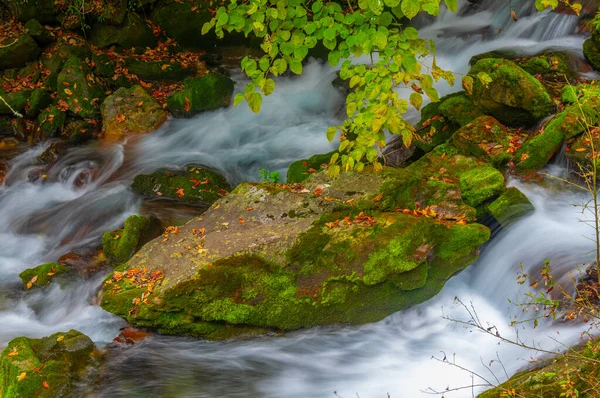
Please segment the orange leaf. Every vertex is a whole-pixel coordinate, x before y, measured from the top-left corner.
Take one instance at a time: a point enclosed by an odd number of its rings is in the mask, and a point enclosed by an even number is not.
[[[69,89],[64,89],[64,91],[68,96],[69,94],[69,96],[73,94],[73,92]]]
[[[240,218],[237,220],[241,223],[245,223],[246,221],[244,219]]]
[[[12,357],[17,355],[19,354],[17,350],[17,347],[13,347],[13,350],[8,354],[7,355],[8,357]]]
[[[189,111],[191,107],[190,105],[190,101],[188,97],[185,97],[185,106],[184,108],[187,113]]]
[[[255,210],[251,207],[249,207],[245,209],[247,210],[245,211],[250,211]]]
[[[43,385],[43,387],[47,389],[49,389],[49,385],[46,380],[45,382],[44,380]]]
[[[521,161],[525,161],[529,156],[530,155],[526,153],[521,156]]]
[[[579,152],[584,152],[585,150],[585,148],[578,148],[574,151]]]
[[[182,198],[184,195],[184,190],[185,189],[181,188],[176,191],[176,192],[179,198]]]

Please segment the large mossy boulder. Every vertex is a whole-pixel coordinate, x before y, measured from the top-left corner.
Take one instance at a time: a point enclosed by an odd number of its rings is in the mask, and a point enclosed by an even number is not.
[[[524,174],[528,174],[543,168],[552,157],[561,147],[565,140],[576,137],[584,133],[589,128],[597,125],[600,120],[600,98],[594,95],[590,95],[580,98],[578,102],[568,106],[545,125],[540,128],[537,133],[529,137],[517,151],[515,158],[517,172]],[[576,147],[585,148],[585,145]],[[577,148],[574,153],[578,153]]]
[[[188,165],[184,169],[176,170],[161,169],[151,174],[142,174],[135,177],[131,188],[136,192],[148,198],[168,198],[184,202],[191,202],[203,206],[208,207],[220,198],[228,194],[231,189],[225,178],[217,173],[207,169],[200,165]]]
[[[103,121],[102,134],[103,138],[108,141],[119,141],[130,135],[150,133],[158,128],[167,118],[167,114],[157,102],[139,85],[136,85],[131,88],[121,88],[106,98],[101,106],[101,113]]]
[[[471,171],[483,165],[474,159],[459,155],[442,156],[433,152],[405,169],[387,169],[379,173],[343,173],[332,181],[325,172],[314,173],[300,186],[285,186],[262,183],[244,183],[216,203],[200,217],[149,243],[105,281],[101,304],[104,309],[119,315],[136,325],[151,328],[167,334],[192,335],[215,339],[274,330],[289,330],[338,323],[358,324],[377,321],[392,313],[427,300],[439,292],[447,279],[465,267],[477,257],[479,247],[489,239],[489,230],[481,225],[467,223],[476,212],[462,200],[462,195],[498,195],[489,191],[489,182],[476,183]],[[464,193],[461,189],[461,175],[469,180]]]
[[[44,66],[51,71],[52,75],[58,75],[64,65],[71,57],[75,56],[81,60],[92,59],[92,54],[86,41],[82,38],[78,36],[74,36],[68,40],[60,40],[51,46],[47,47],[41,57],[41,61]]]
[[[95,23],[91,32],[90,40],[99,47],[107,47],[113,45],[117,45],[126,49],[137,47],[149,47],[154,48],[157,44],[157,39],[153,32],[151,27],[147,24],[145,20],[135,13],[128,13],[122,25],[113,25],[105,23]]]
[[[133,58],[125,59],[125,65],[129,72],[144,81],[156,81],[160,82],[181,81],[195,73],[195,68],[189,67],[183,67],[181,63],[177,62],[160,62],[140,60]]]
[[[58,11],[55,4],[55,0],[0,0],[9,10],[14,17],[21,22],[26,22],[31,19],[35,19],[42,23],[51,23],[55,22]]]
[[[63,101],[69,106],[69,113],[84,118],[96,118],[98,115],[98,109],[100,101],[104,98],[104,91],[101,86],[97,83],[91,71],[87,65],[77,57],[72,56],[64,65],[58,77],[58,99]]]
[[[0,70],[12,68],[19,68],[25,66],[27,63],[36,59],[41,51],[37,44],[30,35],[26,33],[24,33],[14,38],[0,38]]]
[[[524,140],[524,135],[517,130],[511,129],[503,125],[493,117],[489,116],[483,116],[466,125],[458,130],[452,137],[452,144],[463,154],[474,156],[482,160],[489,162],[498,167],[506,165],[513,157],[516,150]]]
[[[568,387],[569,389],[580,392],[571,395],[592,398],[598,396],[597,380],[600,375],[600,368],[598,364],[600,357],[600,345],[598,341],[588,342],[585,347],[569,348],[569,353],[553,359],[547,359],[539,361],[530,369],[523,370],[515,374],[507,381],[494,388],[479,394],[477,398],[500,398],[512,396],[517,397],[545,398],[550,397],[564,397]]]
[[[147,217],[139,215],[132,215],[126,219],[123,228],[115,231],[105,232],[102,237],[102,244],[105,255],[117,264],[121,264],[129,260],[134,253],[143,245],[160,234],[158,224],[153,220]]]
[[[525,195],[516,187],[510,187],[499,197],[487,207],[487,209],[492,217],[504,228],[508,227],[519,219],[533,212],[535,209],[533,205]]]
[[[37,88],[32,91],[29,100],[28,105],[26,108],[26,115],[30,117],[35,117],[40,114],[43,109],[49,106],[52,102],[51,92],[44,88]]]
[[[511,61],[497,58],[480,59],[471,69],[469,75],[474,79],[471,98],[476,106],[489,112],[501,122],[508,125],[531,126],[544,117],[549,115],[555,110],[555,106],[549,94],[540,82],[531,75]],[[491,78],[491,82],[484,82],[476,75],[484,73]]]
[[[185,78],[183,90],[169,96],[167,99],[169,109],[175,117],[190,117],[203,111],[212,110],[229,105],[234,89],[234,82],[228,77],[218,73],[210,73],[206,75],[198,78]]]
[[[90,338],[75,330],[63,333],[56,333],[50,336],[38,339],[20,337],[13,339],[3,351],[0,360],[0,388],[1,396],[7,398],[27,397],[48,398],[85,396],[90,393],[98,373],[97,369],[100,359],[100,355]]]
[[[584,42],[583,49],[583,53],[586,59],[595,70],[600,70],[600,31],[593,26],[592,27],[592,33],[591,37]]]

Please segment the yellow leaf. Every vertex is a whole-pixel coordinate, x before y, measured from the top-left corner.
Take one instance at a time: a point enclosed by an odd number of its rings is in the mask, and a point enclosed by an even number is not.
[[[576,152],[584,152],[585,150],[585,148],[578,148],[577,147]]]
[[[64,335],[59,336],[56,340],[58,342],[60,342],[64,340]]]
[[[73,92],[69,89],[64,89],[64,91],[68,96],[69,94],[69,96],[73,94]]]
[[[13,350],[8,354],[7,355],[8,357],[12,357],[18,355],[17,347],[13,347]]]
[[[18,382],[21,382],[27,375],[27,373],[26,372],[22,372],[18,377]]]

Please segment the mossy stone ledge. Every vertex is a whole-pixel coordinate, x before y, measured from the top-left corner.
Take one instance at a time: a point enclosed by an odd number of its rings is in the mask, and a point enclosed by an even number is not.
[[[50,263],[46,263],[33,268],[27,269],[20,273],[19,276],[23,284],[27,289],[31,289],[46,286],[51,283],[56,276],[69,272],[68,268],[62,264],[52,262]]]
[[[103,308],[123,317],[133,324],[168,334],[200,336],[211,339],[221,339],[241,335],[290,330],[337,323],[358,324],[377,321],[390,314],[427,300],[439,292],[445,281],[477,258],[479,247],[489,239],[490,231],[481,225],[464,221],[476,211],[461,200],[460,175],[478,164],[476,159],[455,155],[445,158],[432,152],[429,159],[409,170],[387,169],[380,173],[343,173],[332,181],[325,172],[314,173],[299,187],[262,183],[243,183],[199,217],[149,243],[105,280],[101,304]],[[411,206],[413,210],[419,196],[417,185],[426,183],[444,164],[454,168],[444,186],[431,187],[433,193],[448,200],[457,220],[441,215],[422,217],[396,210]],[[486,188],[472,185],[464,193],[481,191],[481,195],[497,195]]]

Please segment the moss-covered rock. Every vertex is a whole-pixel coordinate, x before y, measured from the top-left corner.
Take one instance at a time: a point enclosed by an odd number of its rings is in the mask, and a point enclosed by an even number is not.
[[[157,102],[138,84],[129,89],[122,88],[106,98],[101,106],[101,112],[103,121],[102,134],[103,138],[108,141],[119,141],[132,134],[144,134],[149,133],[157,129],[167,119],[167,114]]]
[[[0,38],[0,70],[12,68],[19,68],[23,66],[27,63],[36,59],[41,51],[37,44],[28,33],[24,33],[14,38]]]
[[[54,38],[50,31],[45,28],[38,20],[34,19],[30,19],[30,20],[26,22],[24,26],[29,34],[40,46],[44,46],[49,44],[53,42]]]
[[[515,151],[524,140],[524,135],[517,130],[508,128],[497,121],[494,117],[488,116],[483,116],[466,125],[458,130],[452,137],[452,144],[463,154],[474,156],[482,160],[489,162],[498,167],[503,166],[511,160]]]
[[[55,22],[58,11],[55,5],[55,0],[38,0],[34,1],[12,0],[1,0],[2,3],[6,5],[16,19],[22,22],[26,22],[31,19],[35,19],[43,23],[50,23]]]
[[[161,82],[168,81],[181,81],[195,73],[195,69],[191,67],[184,68],[180,63],[176,62],[171,63],[147,61],[130,58],[125,61],[125,65],[130,73],[136,75],[141,79],[145,81],[157,81]]]
[[[41,61],[44,66],[51,71],[51,75],[58,76],[59,73],[67,60],[74,56],[81,60],[92,59],[92,54],[85,39],[75,36],[68,41],[62,40],[48,47],[41,56]]]
[[[569,53],[556,51],[549,51],[540,55],[527,58],[522,58],[515,61],[516,64],[532,75],[539,76],[545,81],[549,80],[563,82],[574,81],[577,76],[575,65],[576,63],[575,56]]]
[[[501,194],[505,190],[504,177],[498,170],[491,166],[481,166],[465,172],[461,174],[460,185],[462,192],[462,196],[466,204],[476,207],[482,204],[486,201]]]
[[[320,154],[314,155],[307,159],[297,160],[290,165],[287,172],[287,183],[300,183],[309,178],[311,174],[320,171],[324,168],[326,168],[330,161],[333,154],[337,152],[337,150],[324,154]]]
[[[421,118],[417,126],[417,140],[415,140],[415,145],[424,152],[429,152],[434,148],[447,142],[460,127],[483,115],[473,104],[471,100],[466,96],[464,92],[458,92],[443,97],[438,101],[427,104],[421,111]]]
[[[181,45],[187,48],[196,49],[208,49],[214,46],[217,41],[215,35],[211,32],[206,35],[201,35],[201,29],[204,24],[213,18],[207,3],[202,0],[194,0],[184,3],[173,0],[164,0],[156,5],[150,17],[153,23],[161,27],[165,32],[167,36],[173,38]],[[189,11],[195,7],[195,12]]]
[[[578,172],[580,171],[579,166],[588,171],[592,171],[592,165],[600,166],[600,162],[598,154],[600,151],[600,133],[596,128],[590,127],[590,129],[585,131],[585,132],[574,140],[567,148],[566,155],[569,160],[574,163],[573,168]]]
[[[205,206],[209,206],[221,197],[226,195],[231,188],[224,177],[199,165],[188,165],[182,170],[159,170],[151,174],[138,175],[134,178],[132,189],[142,195],[152,198],[161,197],[175,199],[180,201],[191,202]]]
[[[94,118],[98,116],[98,107],[100,102],[104,97],[104,91],[101,86],[97,83],[89,67],[77,57],[72,56],[64,65],[58,77],[58,99],[63,101],[69,106],[69,113],[84,118]]]
[[[59,132],[63,127],[66,119],[66,112],[61,111],[58,107],[52,106],[42,111],[38,117],[38,135],[42,140],[57,136]]]
[[[90,393],[95,379],[98,375],[97,368],[99,364],[100,356],[93,343],[88,337],[77,331],[71,330],[65,333],[56,333],[50,336],[39,339],[20,337],[13,339],[3,351],[0,360],[0,390],[2,397],[8,398],[27,397],[47,398],[85,396]]]
[[[583,53],[586,59],[592,67],[596,70],[600,70],[600,45],[594,39],[590,38],[585,41],[583,45]]]
[[[471,68],[469,75],[473,77],[474,81],[471,98],[477,107],[485,109],[503,123],[509,125],[532,125],[542,118],[550,114],[555,110],[555,106],[550,96],[538,80],[511,61],[495,58],[481,59]],[[481,73],[485,73],[491,78],[491,82],[486,85],[476,76]]]
[[[597,363],[600,358],[599,341],[588,343],[585,347],[573,349],[570,355],[560,356],[553,360],[543,360],[536,364],[533,369],[522,370],[497,387],[479,394],[477,398],[501,398],[510,396],[538,398],[557,397],[565,396],[565,392],[569,387],[579,392],[573,396],[590,397],[597,397],[597,381],[600,376],[600,368]]]
[[[67,272],[70,270],[63,265],[58,263],[47,263],[25,270],[18,275],[22,281],[24,286],[29,289],[45,286],[49,284],[56,276]]]
[[[157,39],[154,35],[151,27],[147,24],[145,20],[135,13],[128,13],[122,25],[114,25],[102,23],[95,23],[92,29],[90,37],[91,41],[96,45],[100,47],[107,47],[113,45],[118,45],[126,49],[137,47],[155,47],[157,44]]]
[[[519,162],[516,165],[516,170],[520,173],[527,174],[538,170],[545,166],[546,164],[563,144],[565,140],[578,136],[586,131],[586,123],[582,122],[584,116],[589,126],[593,126],[597,124],[600,119],[600,98],[591,95],[580,99],[579,102],[566,107],[563,111],[558,114],[544,126],[535,134],[529,137],[520,148],[516,152],[515,160]]]
[[[474,120],[484,115],[473,103],[471,99],[467,96],[465,92],[460,92],[440,99],[439,112],[449,120],[454,123],[460,126],[464,126],[470,123]]]
[[[477,216],[475,207],[494,199],[504,190],[504,178],[502,174],[491,166],[472,157],[461,155],[456,148],[450,145],[445,145],[436,148],[417,161],[405,168],[395,171],[395,177],[387,180],[382,186],[381,190],[383,197],[380,203],[385,209],[407,209],[413,211],[433,206],[439,218],[455,220],[475,220]]]
[[[13,115],[13,110],[17,112],[23,112],[27,106],[31,91],[25,90],[18,91],[7,93],[0,90],[0,95],[3,97],[7,104],[0,100],[0,115]]]
[[[91,57],[94,64],[94,70],[97,75],[103,77],[110,78],[114,76],[116,67],[116,63],[106,54],[95,54]]]
[[[167,99],[168,106],[173,115],[177,117],[190,117],[200,112],[215,109],[229,105],[234,88],[233,82],[229,77],[216,73],[210,73],[206,75],[198,78],[187,78],[184,82],[184,89],[181,91],[169,96]]]
[[[104,233],[102,237],[102,244],[105,255],[116,263],[120,264],[128,261],[135,252],[143,245],[160,234],[157,224],[152,220],[147,217],[138,215],[132,215],[126,219],[123,228],[118,230]]]
[[[447,279],[476,258],[478,247],[489,239],[489,230],[483,226],[446,221],[433,217],[418,217],[400,212],[374,210],[389,205],[375,198],[386,179],[406,174],[395,169],[380,173],[344,173],[334,180],[329,179],[326,172],[313,174],[304,184],[307,189],[300,192],[269,184],[242,184],[198,218],[179,228],[177,232],[152,241],[105,282],[102,307],[138,325],[153,328],[167,334],[187,334],[216,339],[271,330],[289,330],[336,323],[360,324],[379,320],[392,313],[423,301],[438,293]],[[356,209],[348,205],[349,201],[356,204]],[[323,195],[313,194],[320,188]]]
[[[488,206],[488,211],[501,226],[506,228],[519,219],[529,214],[535,210],[535,208],[526,196],[516,187],[509,187],[504,193]]]
[[[41,111],[43,109],[49,106],[52,103],[51,92],[44,88],[33,89],[29,98],[29,101],[26,112],[27,116],[32,117],[36,117]]]

